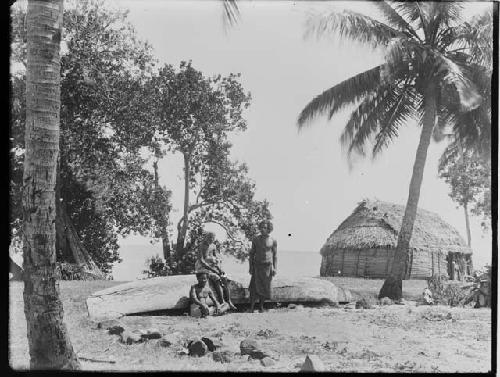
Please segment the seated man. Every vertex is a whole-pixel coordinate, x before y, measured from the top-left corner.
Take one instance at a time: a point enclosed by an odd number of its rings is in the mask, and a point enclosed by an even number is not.
[[[213,284],[213,288],[216,290],[217,296],[220,300],[222,304],[227,304],[230,309],[236,310],[236,307],[232,304],[230,291],[227,277],[221,266],[221,260],[216,246],[215,235],[211,232],[206,232],[198,249],[197,259],[195,265],[196,272],[206,272],[209,280]]]
[[[198,283],[192,286],[190,292],[191,305],[190,308],[190,315],[194,317],[204,317],[215,314],[220,315],[225,313],[228,309],[227,303],[220,305],[208,284],[208,277],[206,273],[201,272],[196,274]]]

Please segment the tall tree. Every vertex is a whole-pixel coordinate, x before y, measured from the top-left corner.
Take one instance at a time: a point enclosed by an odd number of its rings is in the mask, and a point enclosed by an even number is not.
[[[259,221],[272,219],[268,201],[255,201],[255,183],[248,178],[248,168],[246,164],[231,161],[229,155],[231,144],[227,143],[220,145],[214,142],[204,157],[201,168],[194,186],[196,194],[194,202],[188,207],[188,215],[190,223],[190,250],[195,251],[198,239],[202,235],[204,226],[208,224],[215,224],[224,229],[227,236],[226,240],[220,245],[226,253],[242,260],[246,259],[251,240],[257,235],[257,229]]]
[[[481,104],[481,98],[471,78],[473,73],[477,75],[486,74],[471,63],[470,49],[463,47],[473,42],[463,36],[462,4],[453,2],[388,2],[382,1],[373,3],[384,18],[384,23],[361,14],[348,11],[312,16],[308,23],[308,32],[319,36],[328,33],[336,33],[342,38],[361,43],[374,48],[385,48],[385,63],[356,75],[328,89],[313,99],[302,111],[298,119],[299,130],[317,115],[328,113],[330,118],[341,109],[348,105],[358,105],[350,117],[341,136],[341,143],[348,148],[349,156],[353,151],[365,156],[366,144],[373,139],[372,156],[376,155],[388,146],[398,135],[398,129],[412,119],[417,119],[422,128],[411,179],[408,198],[399,234],[395,256],[390,274],[379,294],[400,300],[402,293],[402,279],[406,276],[409,247],[416,215],[428,148],[446,96],[452,93],[461,113],[476,109]]]
[[[87,264],[89,257],[104,273],[109,273],[113,263],[119,261],[117,236],[136,232],[149,235],[154,235],[160,225],[154,219],[153,195],[154,175],[146,166],[147,158],[140,153],[142,147],[149,147],[152,138],[146,86],[155,64],[151,47],[138,39],[131,25],[127,21],[125,11],[109,9],[100,0],[68,1],[64,16],[64,50],[61,57],[61,129],[58,177],[56,181],[57,210],[56,223],[56,248],[58,261]],[[12,132],[11,165],[11,228],[15,228],[20,214],[15,204],[19,201],[22,178],[19,173],[18,162],[23,157],[24,143],[18,131],[24,127],[24,102],[21,96],[25,81],[23,68],[10,78],[13,87],[11,127]],[[18,8],[12,13],[13,27],[13,64],[22,67],[25,63],[24,12]],[[168,209],[169,192],[164,190],[160,196]]]
[[[26,317],[31,369],[79,369],[79,363],[67,334],[67,330],[63,320],[63,310],[55,274],[56,255],[55,250],[55,198],[56,168],[59,151],[60,75],[60,59],[59,55],[63,16],[63,0],[29,0],[27,16],[27,56],[25,153],[22,196],[24,229],[23,233],[24,281],[24,309]]]
[[[464,148],[463,144],[457,139],[455,142],[450,143],[444,152],[439,162],[439,175],[450,187],[450,197],[458,204],[463,207],[465,217],[468,245],[471,246],[471,238],[469,212],[483,216],[483,226],[486,230],[491,220],[491,167],[489,163],[483,159],[478,151]]]
[[[184,193],[183,216],[178,225],[177,233],[176,252],[177,259],[181,258],[184,252],[189,227],[190,195],[196,181],[196,176],[204,166],[204,159],[209,146],[215,143],[222,145],[225,141],[229,132],[246,129],[246,122],[242,116],[243,110],[249,106],[250,95],[244,92],[242,86],[237,80],[238,75],[232,74],[226,77],[217,76],[212,78],[207,78],[199,71],[192,67],[191,62],[181,62],[178,73],[169,65],[162,68],[157,76],[153,78],[151,82],[156,94],[150,98],[156,98],[156,122],[158,135],[171,152],[180,152],[183,156],[184,168]]]

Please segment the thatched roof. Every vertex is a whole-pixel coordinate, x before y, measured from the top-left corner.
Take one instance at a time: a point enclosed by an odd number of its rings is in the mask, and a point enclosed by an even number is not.
[[[396,247],[398,235],[401,225],[405,207],[400,205],[374,200],[363,200],[346,220],[345,219],[327,240],[320,253],[324,254],[334,249],[355,249]],[[458,231],[445,222],[436,214],[422,209],[418,209],[413,231],[410,247],[417,251],[428,251],[457,252],[469,254],[473,251],[468,247]]]

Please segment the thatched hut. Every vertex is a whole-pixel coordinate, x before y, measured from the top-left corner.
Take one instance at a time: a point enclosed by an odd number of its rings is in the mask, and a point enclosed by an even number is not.
[[[320,272],[320,276],[354,276],[372,278],[385,278],[391,269],[405,207],[400,205],[374,200],[363,200],[353,212],[328,238],[321,250],[322,260]],[[418,209],[410,245],[409,259],[407,264],[406,279],[424,279],[436,274],[459,278],[472,270],[471,259],[472,250],[468,247],[456,229],[445,222],[435,213]],[[460,277],[450,269],[454,260],[453,266],[459,266],[461,270]]]

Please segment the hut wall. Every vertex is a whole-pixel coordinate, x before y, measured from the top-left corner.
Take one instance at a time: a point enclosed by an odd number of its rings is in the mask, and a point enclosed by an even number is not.
[[[440,251],[434,251],[428,250],[424,251],[412,250],[412,263],[410,267],[410,279],[425,279],[436,274],[444,275],[448,278],[448,265],[446,257],[447,253]]]
[[[328,251],[322,258],[320,272],[320,276],[347,276],[371,278],[386,278],[392,267],[395,251],[393,248],[375,248],[371,249],[336,249]],[[438,274],[448,276],[448,267],[445,252],[437,251],[422,251],[412,250],[409,261],[409,266],[407,279],[426,279],[434,274]]]
[[[392,260],[394,256],[394,250],[383,248],[375,248],[373,249],[336,249],[329,252],[322,257],[322,261],[320,271],[320,276],[351,276],[373,278],[385,278],[392,264]]]

